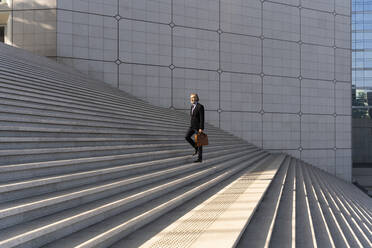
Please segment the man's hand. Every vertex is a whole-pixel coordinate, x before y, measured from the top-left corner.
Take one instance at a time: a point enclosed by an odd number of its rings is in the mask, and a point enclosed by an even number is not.
[[[204,131],[201,129],[199,129],[199,133],[202,133]]]

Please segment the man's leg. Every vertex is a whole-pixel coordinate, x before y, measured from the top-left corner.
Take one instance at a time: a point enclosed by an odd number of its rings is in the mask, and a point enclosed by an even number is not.
[[[201,146],[199,147],[198,148],[198,160],[202,161],[202,159],[203,147]]]
[[[194,140],[193,141],[191,137],[195,132],[195,130],[190,127],[186,133],[185,138],[185,140],[189,142],[192,147],[196,150],[197,148],[195,143]]]

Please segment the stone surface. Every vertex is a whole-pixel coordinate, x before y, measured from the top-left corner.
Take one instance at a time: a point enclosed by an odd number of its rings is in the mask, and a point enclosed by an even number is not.
[[[348,124],[345,116],[312,115],[309,119],[307,115],[289,114],[253,113],[249,116],[225,111],[207,111],[207,118],[216,119],[214,115],[225,115],[227,125],[243,133],[251,133],[247,139],[256,139],[255,132],[260,129],[260,118],[265,118],[264,134],[270,134],[267,130],[273,129],[280,134],[280,139],[266,135],[263,146],[279,152],[284,144],[289,154],[294,148],[305,158],[322,165],[328,173],[286,154],[273,154],[206,122],[205,129],[209,137],[209,145],[204,148],[203,162],[195,165],[191,156],[192,148],[184,141],[184,133],[188,126],[189,114],[152,105],[114,87],[86,76],[70,67],[10,46],[0,44],[0,63],[2,69],[0,87],[0,110],[0,247],[18,246],[63,248],[68,247],[186,247],[234,247],[261,246],[275,247],[279,244],[304,247],[305,244],[320,247],[371,246],[368,230],[371,226],[372,200],[353,185],[330,174],[348,179],[351,153],[349,148],[337,148],[327,135],[331,132],[308,135],[298,128],[302,121],[309,126],[306,130],[335,128],[344,134]],[[296,140],[301,133],[306,139],[308,146],[302,147]],[[240,129],[239,122],[248,122],[255,128]],[[317,141],[328,149],[321,150],[310,146]],[[346,135],[337,140],[340,146],[346,146]],[[339,125],[334,126],[330,119],[338,118]],[[210,71],[211,75],[220,76],[216,71]]]
[[[13,25],[10,17],[7,33],[13,35],[6,42],[30,51],[55,58],[60,62],[70,65],[91,76],[158,106],[186,111],[189,107],[189,93],[195,92],[199,93],[207,111],[210,122],[259,146],[285,151],[312,162],[321,168],[329,167],[317,159],[308,157],[313,151],[304,156],[297,152],[299,146],[322,150],[329,149],[329,144],[305,137],[309,130],[305,120],[319,115],[319,123],[324,118],[332,118],[334,113],[351,120],[351,80],[350,63],[351,59],[350,22],[350,0],[276,0],[272,1],[218,0],[197,1],[193,0],[78,0],[59,0],[55,1],[35,0],[30,1],[14,0]],[[320,133],[325,134],[337,148],[351,147],[351,135],[342,135],[342,141],[336,139],[340,133],[339,129],[318,125]],[[296,126],[287,139],[280,130],[286,129],[281,122],[274,124],[265,115],[276,115],[275,119],[285,119],[301,111],[304,125],[296,119],[292,125]],[[343,130],[348,129],[349,121],[343,121]],[[273,145],[268,140],[279,141]],[[332,88],[333,79],[337,81]],[[279,142],[284,137],[287,141]],[[328,163],[335,163],[333,158]]]

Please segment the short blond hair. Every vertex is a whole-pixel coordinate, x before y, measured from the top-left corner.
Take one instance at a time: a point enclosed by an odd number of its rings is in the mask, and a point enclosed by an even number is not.
[[[199,97],[198,94],[194,93],[192,93],[191,95],[190,93],[190,98],[193,96],[195,96],[197,101],[199,101]]]

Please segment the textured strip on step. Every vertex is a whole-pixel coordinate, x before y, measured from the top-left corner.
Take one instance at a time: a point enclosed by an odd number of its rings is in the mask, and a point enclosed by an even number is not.
[[[141,246],[145,248],[198,247],[205,247],[226,248],[235,246],[251,217],[255,211],[273,178],[281,165],[285,159],[285,155],[271,155],[276,157],[273,160],[256,168],[253,167],[235,181],[207,200],[176,221],[157,235]]]

